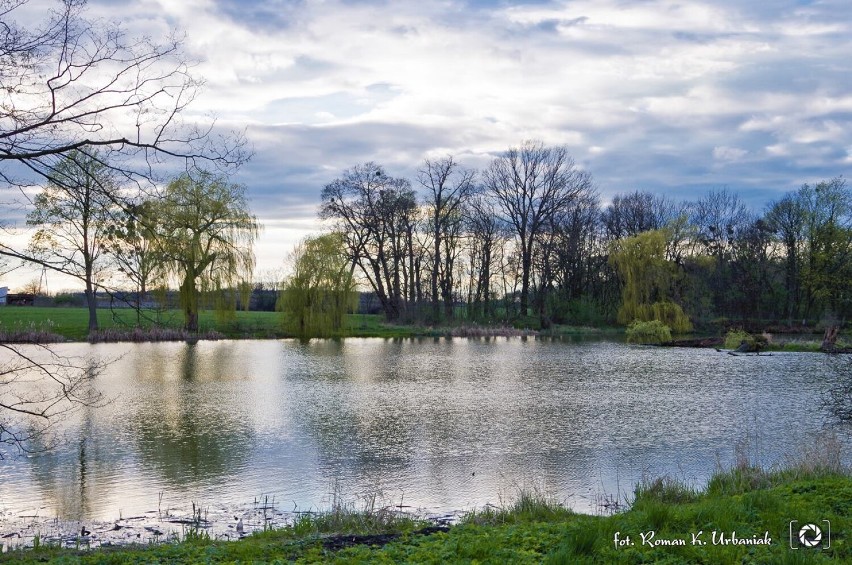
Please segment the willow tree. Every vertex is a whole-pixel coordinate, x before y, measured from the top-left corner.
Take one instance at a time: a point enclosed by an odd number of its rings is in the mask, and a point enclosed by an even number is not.
[[[618,311],[618,322],[626,325],[636,321],[644,322],[658,320],[678,332],[690,331],[692,327],[688,318],[679,305],[669,300],[668,295],[674,265],[666,259],[667,234],[665,229],[642,232],[635,236],[613,241],[609,261],[615,266],[623,283],[622,292],[622,303]]]
[[[357,295],[349,257],[344,236],[338,232],[303,240],[296,248],[293,254],[293,274],[285,281],[278,308],[284,313],[284,328],[298,337],[326,337],[338,334],[343,327],[346,314],[355,310],[357,306]]]
[[[185,320],[185,328],[190,331],[198,331],[198,315],[201,295],[213,296],[217,310],[233,309],[235,305],[235,289],[239,282],[249,278],[254,265],[253,244],[260,230],[257,218],[250,212],[244,186],[229,182],[227,178],[206,172],[184,174],[168,184],[158,205],[158,253],[163,259],[163,269],[179,281],[179,297]]]

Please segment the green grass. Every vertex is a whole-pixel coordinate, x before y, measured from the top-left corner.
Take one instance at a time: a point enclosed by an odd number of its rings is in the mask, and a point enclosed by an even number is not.
[[[347,328],[346,335],[353,337],[387,337],[391,338],[402,337],[412,337],[420,334],[415,327],[402,325],[389,324],[385,322],[383,316],[379,315],[357,314],[352,314],[347,316]]]
[[[85,340],[87,336],[88,309],[77,307],[39,307],[7,306],[0,308],[0,330],[13,331],[24,331],[32,328],[48,330],[71,340]],[[214,331],[228,338],[274,338],[289,337],[281,328],[281,314],[274,312],[252,312],[236,311],[231,319],[221,320],[211,311],[202,311],[199,315],[199,330],[202,334]],[[347,320],[348,328],[344,336],[375,337],[407,337],[418,334],[414,327],[385,324],[379,315],[350,315]],[[129,329],[136,325],[135,311],[128,309],[112,310],[98,309],[98,321],[101,329]],[[182,313],[176,309],[157,314],[147,313],[152,319],[143,319],[141,326],[147,328],[158,326],[166,328],[179,329],[183,324]]]
[[[7,306],[0,308],[0,333],[29,333],[36,329],[51,332],[70,340],[81,341],[87,338],[88,310],[80,307],[39,307]],[[291,337],[282,329],[281,314],[276,312],[234,312],[231,319],[219,320],[213,311],[201,311],[199,315],[199,330],[201,334],[216,332],[227,338],[276,338]],[[381,315],[352,314],[347,316],[346,327],[339,337],[368,337],[401,338],[420,336],[443,336],[468,332],[475,336],[477,332],[488,333],[489,329],[499,334],[500,328],[483,328],[476,326],[465,326],[429,327],[386,323]],[[99,327],[103,330],[122,330],[136,327],[136,313],[130,309],[98,309]],[[183,324],[182,313],[176,309],[158,313],[148,312],[140,325],[144,328],[160,327],[170,329],[180,329]],[[593,336],[608,333],[623,333],[620,328],[596,328],[565,326],[557,326],[545,334],[556,336]]]
[[[103,563],[395,563],[714,563],[852,563],[852,480],[847,470],[799,462],[783,470],[771,471],[742,467],[716,474],[702,493],[671,479],[656,480],[637,486],[630,510],[610,516],[578,515],[536,492],[523,492],[506,507],[471,513],[451,529],[423,535],[423,521],[405,518],[385,508],[369,507],[359,511],[339,506],[324,515],[303,515],[290,527],[258,533],[235,543],[211,540],[201,536],[179,543],[82,551],[45,548],[13,551],[0,557],[0,562]],[[830,549],[790,549],[789,521],[822,524],[825,519],[831,522],[831,545]],[[714,543],[713,532],[743,539],[771,538],[769,546]],[[686,545],[650,545],[652,531],[655,540],[682,540]],[[625,545],[615,545],[616,535]]]
[[[44,327],[71,340],[85,340],[87,335],[88,317],[88,309],[76,307],[37,307],[7,306],[0,309],[0,327],[11,329],[22,326]],[[236,312],[234,320],[219,322],[212,311],[201,311],[199,317],[199,328],[202,333],[215,330],[229,337],[272,337],[278,329],[280,318],[273,312]],[[133,328],[136,324],[136,319],[133,311],[128,309],[116,310],[98,309],[98,322],[101,329],[124,328]],[[167,328],[180,328],[183,324],[181,313],[175,310],[171,310],[156,315],[150,314],[154,319],[142,319],[141,327],[148,328],[157,325]]]
[[[822,340],[794,339],[790,339],[771,344],[766,349],[766,351],[806,352],[821,352]],[[837,345],[839,348],[849,347],[849,340],[838,340]]]
[[[70,340],[82,341],[87,338],[88,311],[81,307],[36,307],[6,306],[0,308],[0,339],[4,333],[31,333],[39,330],[54,333]],[[501,329],[494,327],[466,326],[461,323],[455,326],[431,327],[387,323],[381,315],[354,314],[347,316],[346,329],[337,337],[368,337],[403,338],[420,336],[475,335],[493,330],[494,335],[499,335]],[[213,311],[201,311],[199,317],[200,333],[216,332],[226,338],[278,338],[291,337],[282,329],[281,314],[276,312],[235,312],[231,320],[219,320]],[[624,327],[595,327],[558,325],[540,333],[545,336],[567,337],[624,336]],[[98,309],[99,326],[103,329],[128,329],[136,326],[136,316],[132,309]],[[810,339],[804,340],[785,336],[776,343],[771,343],[764,351],[818,352],[822,341]],[[157,314],[147,313],[152,319],[142,320],[142,328],[156,326],[177,330],[183,326],[182,313],[176,309]],[[847,346],[849,338],[839,342],[838,346]]]

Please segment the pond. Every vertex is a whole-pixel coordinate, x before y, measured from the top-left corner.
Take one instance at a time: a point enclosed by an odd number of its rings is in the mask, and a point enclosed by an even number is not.
[[[801,452],[832,420],[822,403],[826,392],[850,372],[848,359],[800,353],[736,357],[710,349],[667,349],[598,341],[576,342],[518,337],[500,338],[347,339],[342,341],[234,341],[139,344],[62,344],[56,350],[65,355],[88,356],[112,361],[95,383],[112,401],[105,407],[83,411],[64,424],[62,445],[51,453],[0,461],[0,525],[8,530],[23,520],[111,521],[198,505],[230,517],[265,500],[278,511],[329,508],[333,494],[354,497],[374,494],[401,507],[435,514],[477,508],[509,499],[521,488],[536,488],[582,512],[596,512],[603,498],[625,501],[642,477],[672,476],[701,488],[714,469],[732,465],[737,452],[769,466]]]

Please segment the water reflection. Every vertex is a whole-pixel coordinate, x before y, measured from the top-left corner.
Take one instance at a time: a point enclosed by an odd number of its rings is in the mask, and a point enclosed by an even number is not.
[[[137,398],[127,419],[127,428],[136,445],[143,466],[152,468],[162,479],[177,487],[221,481],[225,477],[237,475],[245,465],[252,448],[254,437],[253,430],[249,424],[252,406],[241,394],[241,374],[234,365],[241,361],[230,347],[206,348],[196,343],[189,343],[170,357],[153,355],[137,359]],[[211,395],[208,388],[217,388],[217,394]]]
[[[832,364],[831,369],[836,378],[834,383],[825,390],[823,397],[823,407],[828,410],[834,423],[846,427],[852,427],[852,358],[843,357],[838,359]]]
[[[821,401],[826,390],[848,381],[834,360],[808,353],[739,358],[702,350],[663,350],[603,342],[579,343],[513,338],[469,339],[428,338],[387,340],[215,342],[151,344],[68,345],[75,352],[119,359],[92,381],[114,401],[105,408],[86,411],[64,425],[68,440],[62,448],[43,456],[0,463],[0,508],[52,516],[109,518],[157,509],[159,492],[173,506],[194,500],[242,505],[265,493],[303,508],[323,505],[333,481],[348,495],[379,491],[411,505],[437,511],[481,506],[533,483],[582,510],[594,510],[594,494],[625,492],[644,475],[670,474],[699,485],[717,465],[731,462],[736,442],[753,437],[753,455],[768,465],[781,461],[797,447],[794,440],[821,429],[832,413]]]
[[[56,516],[79,516],[90,515],[94,507],[98,502],[109,498],[112,490],[108,482],[99,479],[110,474],[113,467],[112,458],[105,455],[102,448],[102,443],[94,439],[95,431],[94,408],[85,408],[80,416],[79,432],[61,444],[61,448],[48,450],[38,456],[32,458],[32,479],[38,486],[45,500],[37,501],[27,509],[37,515],[40,509],[50,508]]]

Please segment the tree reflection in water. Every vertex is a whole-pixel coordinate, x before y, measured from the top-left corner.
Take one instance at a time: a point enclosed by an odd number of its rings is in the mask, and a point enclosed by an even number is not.
[[[241,468],[245,465],[253,443],[253,432],[248,411],[252,408],[240,398],[241,383],[234,367],[240,360],[229,354],[227,346],[218,347],[212,351],[199,352],[199,343],[186,343],[174,360],[165,356],[137,357],[138,362],[148,365],[137,369],[137,375],[148,375],[144,396],[135,405],[136,409],[129,417],[129,425],[140,456],[145,465],[151,467],[169,483],[179,487],[209,483],[230,475],[238,475]],[[212,382],[217,382],[221,396],[213,397],[204,389]]]
[[[831,385],[823,397],[823,405],[835,420],[835,424],[852,427],[852,356],[844,356],[832,364],[832,370],[836,377],[835,381]]]

